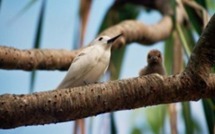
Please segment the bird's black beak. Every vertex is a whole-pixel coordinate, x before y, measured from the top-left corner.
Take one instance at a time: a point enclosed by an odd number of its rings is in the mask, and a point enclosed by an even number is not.
[[[108,44],[113,42],[118,38],[123,35],[122,34],[122,33],[112,38],[107,41]]]

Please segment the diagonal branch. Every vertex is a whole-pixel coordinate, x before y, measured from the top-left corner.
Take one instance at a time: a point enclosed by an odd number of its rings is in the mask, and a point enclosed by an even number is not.
[[[161,76],[157,74],[148,75],[143,77],[133,78],[125,80],[118,80],[105,83],[89,85],[81,87],[43,92],[26,95],[20,95],[6,94],[0,96],[0,128],[12,128],[25,125],[35,125],[53,123],[67,121],[95,115],[102,113],[120,110],[137,108],[139,107],[183,101],[199,100],[201,98],[211,98],[215,96],[215,75],[213,74],[209,75],[209,71],[215,63],[215,47],[214,43],[215,19],[215,14],[211,19],[193,51],[190,59],[185,71],[177,75],[169,76]],[[199,80],[195,77],[201,78]]]
[[[182,74],[173,76],[165,77],[154,74],[140,78],[135,78],[124,80],[113,81],[106,83],[68,89],[36,93],[28,95],[18,95],[6,94],[0,96],[0,128],[12,128],[25,125],[37,125],[61,122],[78,119],[91,116],[97,115],[103,113],[121,110],[139,108],[139,107],[169,103],[183,101],[199,100],[201,98],[211,98],[215,96],[215,76],[210,77],[209,82],[208,80],[209,85],[200,92],[195,89],[193,85],[196,84],[187,76]]]

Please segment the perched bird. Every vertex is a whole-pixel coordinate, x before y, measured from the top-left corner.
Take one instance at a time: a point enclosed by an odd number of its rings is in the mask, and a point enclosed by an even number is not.
[[[139,75],[140,76],[146,75],[154,73],[157,73],[161,75],[165,75],[165,69],[163,65],[163,59],[160,51],[158,50],[154,49],[152,50],[148,53],[147,60],[147,64],[148,62],[147,66],[140,70]]]
[[[112,45],[116,39],[117,39],[123,34],[120,34],[116,36],[111,38],[112,37],[104,36],[100,36],[90,43],[89,47],[84,48],[73,60],[65,77],[62,82],[61,82],[57,88],[58,89],[68,88],[80,86],[92,83],[97,82],[101,76],[105,73],[109,65],[111,53],[111,49]],[[78,131],[78,125],[80,128],[80,133],[85,134],[85,124],[83,119],[80,119],[75,121],[75,125],[74,132],[76,134]]]
[[[114,37],[102,36],[101,36],[92,41],[89,46],[84,49],[75,57],[70,66],[68,72],[63,80],[60,84],[57,89],[67,88],[72,87],[80,86],[91,83],[97,82],[98,80],[104,73],[107,69],[108,68],[111,54],[111,48],[114,41],[122,35],[123,34],[120,34]]]

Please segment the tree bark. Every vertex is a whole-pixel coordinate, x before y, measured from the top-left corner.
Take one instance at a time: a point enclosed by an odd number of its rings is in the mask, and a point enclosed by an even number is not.
[[[61,122],[73,120],[97,115],[102,113],[111,112],[119,110],[126,110],[147,106],[177,102],[186,101],[196,101],[202,98],[211,98],[215,96],[215,75],[211,76],[208,80],[208,86],[204,88],[198,89],[194,86],[195,82],[185,73],[180,74],[167,77],[154,74],[143,77],[124,80],[112,81],[107,83],[97,84],[74,88],[61,90],[56,90],[45,92],[35,93],[27,95],[22,95],[6,94],[0,96],[0,128],[12,128],[27,125],[38,125]]]
[[[215,65],[215,39],[214,41],[215,33],[215,14],[211,19],[200,38],[192,53],[186,69],[181,73],[177,75],[167,76],[161,76],[157,74],[147,75],[147,76],[123,80],[112,81],[107,83],[96,84],[73,88],[36,93],[25,95],[4,94],[0,96],[0,128],[12,128],[25,125],[34,125],[54,123],[78,119],[103,113],[120,110],[131,109],[146,106],[170,103],[184,101],[198,100],[201,98],[211,98],[215,96],[215,75],[209,75],[211,67]]]
[[[19,69],[29,71],[36,69],[47,70],[52,70],[56,69],[61,70],[67,70],[76,54],[80,51],[80,49],[75,51],[61,50],[37,49],[24,50],[20,50],[15,48],[3,46],[0,46],[0,68],[5,69]]]

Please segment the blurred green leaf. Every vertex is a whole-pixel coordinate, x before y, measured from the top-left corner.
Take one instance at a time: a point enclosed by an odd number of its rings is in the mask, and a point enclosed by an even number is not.
[[[99,33],[107,28],[116,24],[122,21],[129,19],[136,19],[139,14],[140,10],[141,9],[137,6],[132,4],[114,4],[108,11],[104,18],[99,30]]]
[[[215,5],[215,1],[213,0],[207,0],[206,1],[205,0],[206,4],[208,10],[213,10],[214,12]]]
[[[213,103],[211,99],[204,99],[202,100],[204,111],[204,112],[207,124],[208,130],[210,134],[214,134],[213,130],[214,132],[215,118],[215,113],[214,111],[215,103]]]
[[[45,13],[43,12],[45,12],[46,0],[43,0],[43,3],[42,3],[40,12],[38,21],[37,25],[36,38],[35,36],[34,48],[39,48],[40,46],[42,32],[43,22]]]
[[[178,34],[180,38],[184,49],[187,56],[188,58],[191,54],[191,50],[188,43],[187,39],[184,33],[183,33],[181,25],[177,24],[176,25],[176,29]]]
[[[166,113],[166,109],[167,109],[166,105],[159,105],[157,106],[149,107],[146,109],[145,110],[147,121],[150,126],[152,131],[153,131],[154,134],[159,134],[164,132],[165,131],[161,129],[165,129],[164,128]]]
[[[118,79],[120,74],[122,64],[124,56],[126,52],[126,47],[122,47],[124,48],[114,50],[111,55],[111,63],[112,67],[110,68],[111,70],[111,79],[114,80]]]
[[[187,44],[188,44],[189,51],[192,51],[197,41],[195,41],[194,37],[194,33],[192,29],[190,28],[192,27],[187,27],[182,25],[181,28],[183,34],[185,39],[186,39]]]
[[[34,48],[39,48],[40,46],[41,41],[42,29],[44,17],[45,13],[43,12],[45,12],[46,0],[43,0],[43,3],[42,3],[40,11],[37,25],[37,29],[34,42]],[[30,83],[30,92],[33,92],[34,90],[35,81],[36,77],[36,70],[33,70],[31,74]]]
[[[195,118],[193,118],[191,113],[190,102],[183,102],[182,105],[182,115],[184,120],[185,130],[186,134],[194,134],[196,129],[196,132],[201,132],[201,130],[200,126],[196,120],[193,119]]]
[[[190,103],[188,102],[183,102],[182,105],[182,111],[183,117],[185,124],[184,123],[185,126],[186,134],[193,134],[194,133],[192,119],[190,108]]]
[[[189,17],[189,20],[194,27],[194,28],[200,36],[201,32],[202,34],[203,27],[203,23],[202,19],[198,16],[194,9],[190,7],[185,5],[185,8]]]
[[[173,10],[173,15],[171,16],[173,21],[173,29],[175,29],[176,19],[177,15],[176,17],[176,7],[177,5],[176,0],[170,0],[171,7]]]
[[[141,134],[141,130],[139,128],[135,127],[134,129],[133,127],[131,134]]]
[[[207,9],[207,4],[206,0],[196,0],[196,2],[206,9]]]
[[[168,75],[171,75],[172,74],[172,70],[173,62],[172,63],[173,59],[173,45],[174,43],[173,36],[171,33],[171,36],[167,39],[165,40],[164,49],[164,59],[166,71]]]
[[[111,134],[117,134],[117,130],[114,116],[114,113],[110,113],[110,120],[111,130]]]
[[[139,13],[139,9],[137,6],[130,4],[117,4],[117,2],[116,1],[110,9],[109,9],[104,18],[99,30],[99,33],[105,29],[118,23],[124,20],[131,19],[136,19]],[[111,75],[111,79],[118,79],[118,78],[120,74],[121,67],[124,56],[125,55],[126,47],[120,49],[112,51],[111,58],[111,63],[112,67],[110,67]],[[112,112],[110,115],[111,122],[110,127],[111,125],[111,134],[115,134],[117,133],[117,129],[115,125],[115,120]]]

